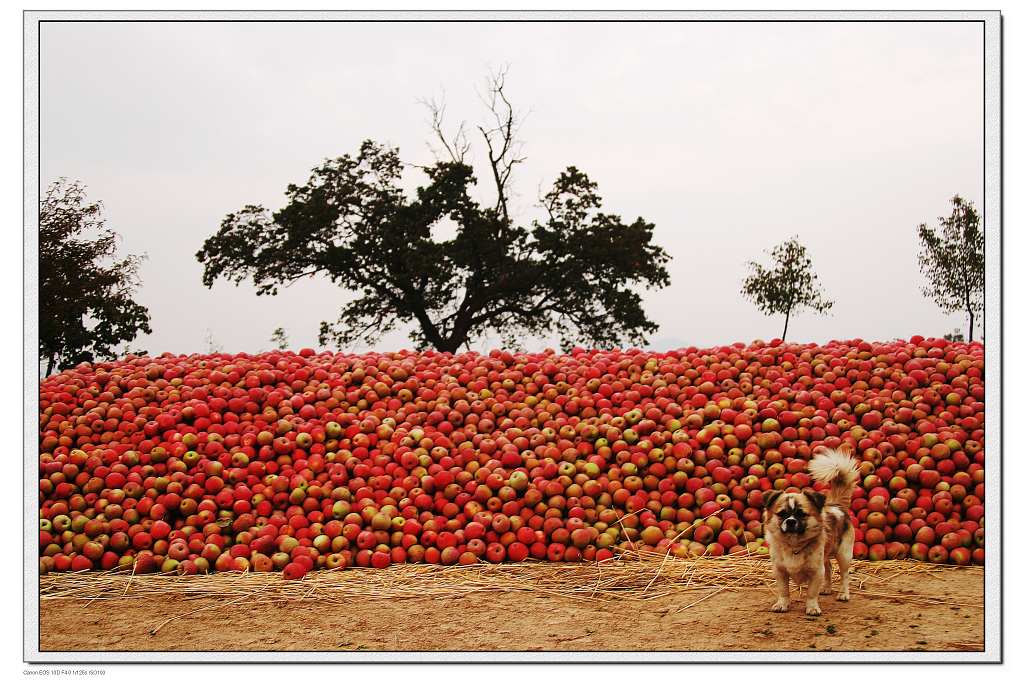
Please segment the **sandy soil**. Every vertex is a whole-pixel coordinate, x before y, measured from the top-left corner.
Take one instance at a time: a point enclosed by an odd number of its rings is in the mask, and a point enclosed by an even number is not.
[[[358,598],[339,606],[295,599],[282,603],[228,603],[229,599],[202,598],[112,599],[89,603],[83,599],[46,599],[40,601],[40,645],[42,651],[120,650],[133,651],[221,651],[270,650],[333,651],[516,650],[575,651],[657,650],[670,651],[912,651],[983,650],[983,573],[981,567],[926,575],[894,575],[885,580],[884,596],[855,591],[849,603],[836,602],[834,595],[822,597],[822,617],[806,617],[799,593],[790,612],[776,615],[767,610],[773,599],[767,587],[667,591],[659,597],[640,601],[629,599],[598,600],[522,591],[470,593],[461,597],[429,596],[381,600]],[[919,605],[899,596],[952,596],[947,603]]]

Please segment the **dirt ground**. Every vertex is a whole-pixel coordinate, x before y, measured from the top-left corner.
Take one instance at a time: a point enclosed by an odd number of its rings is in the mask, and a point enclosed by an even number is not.
[[[429,595],[429,591],[398,599],[361,597],[325,604],[299,598],[276,601],[169,595],[144,599],[114,596],[100,600],[48,597],[40,601],[40,648],[44,651],[286,651],[435,651],[439,650],[646,651],[979,651],[983,649],[983,570],[979,567],[921,573],[883,573],[873,578],[868,588],[854,588],[851,601],[843,604],[832,595],[821,598],[822,616],[806,617],[802,593],[796,593],[792,611],[779,615],[767,611],[773,599],[767,584],[744,587],[663,586],[657,597],[637,601],[625,593],[621,598],[599,599],[540,591],[467,591],[465,595]]]

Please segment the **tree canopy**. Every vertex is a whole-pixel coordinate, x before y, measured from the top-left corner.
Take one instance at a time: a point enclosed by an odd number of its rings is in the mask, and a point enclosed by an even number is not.
[[[652,242],[654,225],[639,217],[629,223],[603,210],[596,183],[574,165],[561,172],[540,202],[546,217],[523,226],[509,214],[508,187],[515,167],[524,161],[516,140],[519,118],[505,95],[503,73],[491,80],[488,105],[494,121],[478,127],[496,199],[485,207],[470,195],[478,179],[467,159],[470,144],[463,125],[452,138],[443,132],[443,107],[432,106],[434,132],[441,145],[439,159],[421,169],[427,181],[409,198],[399,187],[405,166],[397,149],[366,139],[356,153],[329,159],[314,168],[307,182],[286,187],[287,205],[272,213],[260,205],[249,205],[225,217],[218,232],[207,240],[196,256],[204,266],[203,283],[209,287],[220,277],[237,284],[251,280],[260,295],[274,295],[281,286],[305,277],[323,277],[358,296],[343,306],[336,321],[320,323],[320,343],[344,347],[359,341],[371,343],[403,323],[413,323],[416,345],[450,352],[491,330],[499,334],[505,344],[514,345],[521,335],[557,333],[563,345],[615,346],[625,342],[642,344],[657,327],[643,311],[641,291],[668,285],[667,254]],[[455,234],[442,238],[440,227],[450,220]]]
[[[45,374],[83,362],[110,358],[116,355],[118,346],[134,340],[138,333],[151,333],[148,309],[134,301],[134,291],[138,284],[138,268],[142,257],[130,255],[117,260],[117,234],[105,226],[100,202],[88,203],[82,183],[61,179],[50,185],[40,203],[39,214],[39,356],[46,364]]]
[[[805,309],[822,314],[832,308],[833,302],[825,299],[806,249],[796,236],[774,247],[770,252],[771,265],[764,266],[756,262],[749,262],[750,273],[743,283],[741,291],[743,296],[754,303],[761,312],[767,315],[784,314],[785,320],[782,339],[787,335],[790,316]]]
[[[918,228],[918,234],[921,245],[919,264],[921,272],[927,279],[927,283],[922,289],[944,312],[966,312],[968,316],[968,341],[972,341],[976,315],[984,310],[984,236],[979,217],[973,203],[956,195],[951,200],[953,209],[949,217],[939,217],[940,228],[936,230],[923,223]]]

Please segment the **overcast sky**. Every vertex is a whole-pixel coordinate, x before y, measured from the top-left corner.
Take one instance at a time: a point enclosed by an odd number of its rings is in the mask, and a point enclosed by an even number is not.
[[[41,27],[41,172],[44,185],[61,176],[83,181],[91,199],[102,200],[108,225],[123,236],[123,252],[146,254],[138,300],[151,310],[153,333],[134,344],[152,353],[205,351],[210,337],[227,352],[267,350],[274,327],[284,326],[293,347],[314,346],[320,320],[335,320],[340,305],[352,296],[324,281],[302,281],[271,298],[221,281],[206,290],[195,254],[226,214],[250,202],[280,209],[286,184],[303,181],[321,159],[355,152],[366,137],[398,146],[406,163],[430,163],[428,114],[417,100],[445,93],[450,121],[480,122],[485,112],[477,95],[489,70],[508,64],[508,94],[519,108],[530,112],[521,132],[527,158],[514,182],[516,214],[524,223],[537,215],[536,198],[567,165],[576,165],[598,183],[605,210],[631,221],[639,216],[655,224],[655,241],[669,252],[672,285],[644,297],[649,316],[660,325],[649,347],[707,346],[779,336],[783,318],[766,318],[738,294],[749,261],[794,234],[807,246],[826,294],[836,304],[827,318],[804,314],[790,321],[790,340],[906,338],[914,334],[939,335],[965,325],[962,316],[947,316],[921,294],[916,225],[949,213],[949,199],[957,192],[981,206],[983,175],[983,50],[981,23],[44,23]],[[406,332],[395,332],[377,344],[386,351],[411,347]],[[425,178],[412,168],[406,178],[411,189]],[[477,342],[478,350],[498,346],[497,337]],[[533,349],[555,341],[528,340]]]

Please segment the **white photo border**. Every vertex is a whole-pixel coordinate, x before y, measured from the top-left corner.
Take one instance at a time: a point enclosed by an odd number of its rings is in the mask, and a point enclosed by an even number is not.
[[[987,546],[984,573],[984,651],[975,652],[767,652],[728,653],[730,663],[1001,663],[1003,659],[1002,537],[1002,254],[1002,16],[996,11],[408,11],[28,11],[24,13],[24,402],[24,609],[23,654],[26,663],[185,663],[474,662],[490,663],[563,662],[595,663],[658,662],[722,663],[717,652],[575,651],[406,651],[329,652],[313,651],[134,651],[39,651],[38,474],[38,402],[38,309],[39,95],[39,23],[48,21],[263,21],[513,21],[710,22],[789,21],[880,22],[959,21],[982,22],[984,34],[984,191],[982,211],[986,241],[985,328],[986,395],[995,398],[985,403],[986,450],[994,456],[986,468],[986,535],[998,541]]]

